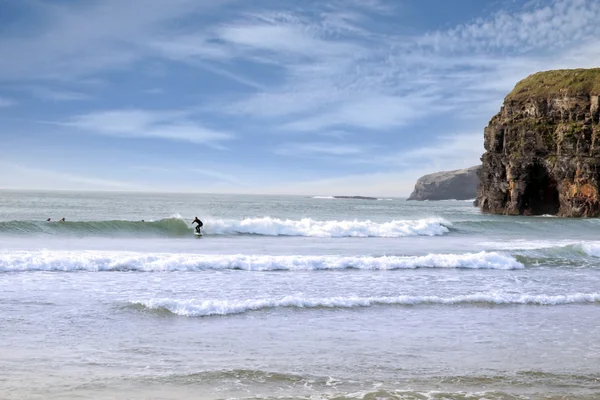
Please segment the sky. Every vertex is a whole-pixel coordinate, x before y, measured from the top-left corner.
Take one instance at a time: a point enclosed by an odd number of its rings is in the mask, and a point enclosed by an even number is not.
[[[516,82],[541,69],[600,67],[600,0],[519,1],[515,0],[103,0],[0,0],[0,188],[330,195],[408,196],[419,176],[437,171],[464,168],[479,164],[483,148],[483,130]]]

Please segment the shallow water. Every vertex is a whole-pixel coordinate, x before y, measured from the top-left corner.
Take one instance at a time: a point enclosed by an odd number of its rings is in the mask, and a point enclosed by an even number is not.
[[[600,245],[600,220],[482,216],[470,202],[408,202],[398,199],[376,201],[285,196],[234,196],[157,194],[0,192],[0,399],[185,399],[267,398],[284,399],[600,399]],[[205,222],[204,236],[196,239],[189,224],[196,214]],[[45,223],[47,217],[68,219],[66,223]]]

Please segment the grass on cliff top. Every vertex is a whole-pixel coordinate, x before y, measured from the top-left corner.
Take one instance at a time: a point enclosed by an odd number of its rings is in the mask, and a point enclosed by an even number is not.
[[[600,68],[593,68],[590,69],[555,70],[535,73],[517,83],[513,91],[508,94],[505,100],[521,101],[530,98],[546,98],[564,95],[570,96],[579,95],[600,95]]]

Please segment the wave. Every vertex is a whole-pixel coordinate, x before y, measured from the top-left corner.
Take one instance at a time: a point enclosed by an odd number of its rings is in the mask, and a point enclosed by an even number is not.
[[[329,220],[321,221],[308,218],[297,220],[264,217],[260,218],[248,218],[240,220],[228,219],[206,219],[203,231],[206,235],[245,235],[325,237],[380,237],[431,236],[443,235],[449,232],[450,223],[442,219],[434,218],[415,220],[396,220],[380,223],[370,221],[348,220]],[[193,228],[179,216],[154,221],[125,221],[121,220],[99,221],[55,222],[51,223],[27,221],[18,221],[0,222],[0,234],[24,235],[29,234],[81,236],[102,236],[115,237],[130,236],[137,237],[141,236],[182,237],[189,236]]]
[[[545,388],[533,398],[555,399],[588,400],[600,398],[597,386],[599,378],[598,374],[556,374],[539,371],[518,371],[506,373],[459,375],[435,375],[422,374],[418,377],[403,378],[398,376],[393,383],[368,379],[355,379],[338,376],[310,374],[306,371],[298,373],[281,370],[249,369],[221,369],[192,371],[149,376],[141,375],[129,378],[142,383],[152,385],[190,385],[207,384],[213,387],[228,388],[225,392],[221,392],[222,398],[232,398],[228,393],[228,389],[238,394],[240,385],[248,392],[248,397],[234,397],[239,400],[315,399],[330,400],[354,399],[439,400],[473,400],[477,399],[496,400],[515,400],[532,399],[529,388]],[[277,395],[263,393],[266,383],[269,388],[277,388]],[[408,389],[410,387],[418,387],[419,391]],[[504,392],[509,387],[510,393]]]
[[[589,256],[596,257],[600,257],[600,243],[590,243],[582,242],[575,245],[573,246],[578,249],[579,249],[585,254]]]
[[[450,297],[432,296],[411,296],[363,297],[345,297],[311,298],[300,296],[288,296],[277,299],[272,298],[237,300],[205,300],[161,298],[140,300],[136,299],[129,302],[132,306],[150,310],[167,312],[182,316],[197,317],[238,314],[254,311],[283,308],[349,308],[368,307],[388,305],[406,306],[425,305],[449,305],[472,304],[505,305],[525,305],[554,306],[572,304],[587,304],[600,302],[600,293],[576,293],[563,295],[490,293],[480,293]]]
[[[523,268],[523,265],[511,256],[498,253],[436,254],[421,256],[344,257],[340,256],[280,256],[258,255],[210,255],[188,254],[150,253],[88,251],[70,252],[66,251],[23,251],[0,253],[0,272],[49,271],[87,271],[91,272],[108,271],[133,271],[150,272],[173,271],[230,270],[265,271],[307,271],[357,269],[364,270],[386,270],[428,268],[485,269],[493,269],[506,270]]]
[[[488,215],[482,218],[464,219],[452,221],[452,227],[456,232],[463,233],[480,233],[497,232],[520,233],[518,234],[530,233],[545,234],[548,230],[555,231],[565,231],[569,232],[573,231],[578,233],[588,232],[596,236],[600,220],[591,218],[589,219],[575,219],[559,218],[547,215],[541,216],[490,216]]]
[[[267,217],[261,218],[248,218],[240,221],[234,220],[216,220],[207,222],[205,231],[209,234],[250,234],[270,236],[295,236],[318,237],[386,237],[390,238],[412,236],[434,236],[443,235],[449,232],[450,223],[440,218],[431,218],[415,220],[394,220],[389,222],[379,223],[370,221],[348,220],[344,221],[332,220],[322,221],[306,218],[299,220],[280,219]]]
[[[529,254],[537,256],[548,257],[589,257],[600,258],[600,242],[594,241],[572,241],[567,240],[553,241],[535,240],[531,241],[517,240],[519,241],[501,242],[484,242],[480,244],[489,249],[508,251],[517,254]]]
[[[126,236],[157,236],[180,237],[188,235],[192,229],[181,217],[171,217],[155,221],[138,221],[116,220],[94,221],[43,222],[37,221],[14,221],[0,222],[0,234],[25,235],[37,234],[41,235],[64,236],[115,236],[119,237]]]

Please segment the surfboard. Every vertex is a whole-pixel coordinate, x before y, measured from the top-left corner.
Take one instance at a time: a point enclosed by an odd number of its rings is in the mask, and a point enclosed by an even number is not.
[[[201,237],[203,235],[201,233],[195,232],[194,231],[194,235],[198,237]]]

